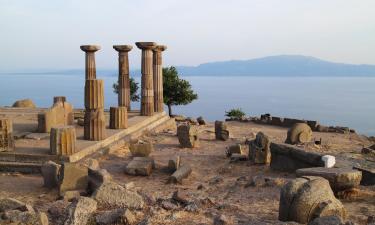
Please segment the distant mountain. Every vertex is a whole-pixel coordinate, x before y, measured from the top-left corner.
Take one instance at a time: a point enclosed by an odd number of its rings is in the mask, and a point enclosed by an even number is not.
[[[186,76],[201,75],[211,76],[209,75],[220,76],[234,75],[239,76],[375,76],[375,65],[359,65],[339,63],[335,63],[318,59],[313,57],[297,55],[281,55],[279,56],[272,56],[248,60],[237,60],[218,62],[205,63],[194,67],[182,66],[177,67],[179,73]]]

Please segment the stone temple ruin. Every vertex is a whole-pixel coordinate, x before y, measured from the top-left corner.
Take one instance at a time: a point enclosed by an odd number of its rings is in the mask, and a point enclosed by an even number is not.
[[[8,108],[1,109],[0,114],[6,118],[0,120],[0,166],[0,170],[25,172],[29,173],[40,172],[42,164],[50,160],[58,163],[75,162],[103,148],[107,148],[119,142],[123,142],[139,136],[143,132],[163,125],[172,120],[164,113],[163,95],[162,52],[168,48],[163,45],[159,45],[154,42],[137,42],[136,45],[142,52],[141,102],[139,111],[130,109],[130,78],[128,53],[133,49],[132,45],[114,45],[113,48],[118,54],[118,105],[110,107],[109,112],[105,110],[104,97],[104,81],[97,78],[95,54],[102,48],[96,45],[83,45],[79,47],[85,54],[84,110],[75,110],[64,96],[55,96],[51,107],[47,109],[36,108],[34,104],[30,107],[23,101],[33,102],[29,99],[16,102],[15,107],[21,107],[18,111]],[[13,130],[12,120],[6,117],[25,112],[35,115],[35,120],[25,126],[16,124],[17,129]],[[36,143],[38,147],[31,148],[16,140],[25,138]],[[83,127],[76,123],[76,119],[83,121]],[[26,109],[22,111],[22,107],[29,107]]]

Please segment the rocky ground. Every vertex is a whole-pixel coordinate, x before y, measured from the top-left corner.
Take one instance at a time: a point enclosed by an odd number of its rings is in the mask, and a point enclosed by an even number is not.
[[[158,133],[145,134],[142,139],[154,143],[155,149],[151,154],[156,163],[156,168],[149,177],[130,176],[124,173],[124,168],[131,159],[131,155],[127,146],[120,146],[111,149],[109,155],[101,155],[97,157],[101,168],[106,169],[117,183],[137,191],[145,198],[145,207],[141,210],[133,210],[137,223],[142,224],[212,224],[216,217],[216,222],[223,220],[235,224],[283,224],[278,221],[278,213],[280,190],[281,186],[289,180],[295,178],[294,174],[276,172],[263,165],[253,165],[247,161],[237,162],[230,162],[225,153],[227,147],[236,143],[244,144],[247,139],[254,139],[257,132],[261,131],[268,135],[272,141],[283,142],[286,137],[287,129],[265,125],[237,122],[228,122],[231,138],[226,141],[215,140],[214,128],[212,123],[199,127],[200,145],[194,149],[180,148],[175,129],[168,130]],[[50,224],[55,224],[57,220],[51,219],[57,211],[50,209],[67,207],[69,203],[61,201],[55,202],[58,198],[57,190],[50,190],[43,187],[43,181],[42,176],[11,173],[0,175],[0,198],[11,197],[34,206],[37,211],[46,212],[50,219]],[[318,140],[322,139],[322,145],[315,145],[311,144],[301,147],[311,151],[330,154],[358,162],[366,161],[370,165],[375,164],[375,157],[364,157],[361,153],[362,147],[372,144],[367,138],[354,134],[318,133],[314,132],[314,138]],[[366,224],[368,217],[375,215],[375,186],[362,186],[355,193],[342,201],[348,212],[348,219],[358,224]],[[181,184],[165,184],[170,174],[165,169],[169,160],[181,155],[182,164],[190,164],[193,169],[192,174]],[[172,198],[174,191],[179,191],[180,198]]]

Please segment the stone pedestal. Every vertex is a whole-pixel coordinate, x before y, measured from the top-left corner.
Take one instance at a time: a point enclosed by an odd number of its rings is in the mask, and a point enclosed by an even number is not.
[[[215,134],[216,140],[220,140],[227,141],[225,140],[229,139],[229,131],[225,122],[221,121],[215,121]]]
[[[50,141],[50,148],[51,154],[56,155],[66,155],[68,156],[74,154],[76,151],[76,131],[74,127],[75,126],[58,126],[60,127],[55,127],[51,128]]]
[[[98,141],[105,139],[106,135],[105,134],[105,126],[106,122],[105,118],[104,111],[103,109],[98,109],[90,110],[86,109],[84,120],[84,138],[85,140]]]
[[[183,148],[193,148],[198,146],[199,140],[198,135],[198,131],[196,128],[196,127],[188,125],[189,124],[182,124],[178,126],[177,130],[177,134],[180,145]]]
[[[114,45],[113,47],[117,52],[118,50],[119,69],[118,84],[118,106],[123,107],[127,107],[125,108],[130,109],[130,102],[131,104],[130,95],[130,84],[129,71],[129,67],[128,52],[132,50],[132,46],[128,45]]]
[[[154,91],[154,111],[157,112],[162,112],[164,111],[163,90],[163,84],[162,63],[162,52],[166,50],[168,48],[164,45],[157,45],[153,50],[153,79],[154,87],[153,85]]]
[[[12,121],[9,119],[0,119],[0,152],[5,151],[13,151],[15,146],[13,134],[13,130]]]
[[[127,108],[125,107],[110,107],[110,129],[126,129],[128,126],[128,120],[127,122],[128,117],[127,112]]]
[[[80,49],[86,53],[85,64],[85,74],[86,80],[91,79],[96,79],[96,71],[95,56],[95,52],[99,50],[100,50],[100,46],[94,45],[83,45],[79,47],[82,48]]]
[[[85,85],[85,100],[84,98],[85,104],[85,108],[88,109],[95,109],[104,108],[104,84],[103,80],[91,79],[93,80],[86,80]]]
[[[152,116],[154,113],[154,102],[153,79],[153,50],[157,44],[153,42],[137,42],[136,44],[138,48],[142,50],[142,65],[141,70],[142,74],[141,85],[141,115],[144,116]]]

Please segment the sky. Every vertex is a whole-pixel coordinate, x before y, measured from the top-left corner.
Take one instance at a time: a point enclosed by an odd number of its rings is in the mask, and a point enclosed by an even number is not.
[[[129,53],[131,69],[140,68],[140,50],[133,45],[137,41],[152,41],[169,46],[164,53],[164,65],[196,65],[207,62],[256,58],[273,55],[294,54],[312,56],[336,62],[359,64],[375,64],[375,0],[193,0],[43,0],[0,0],[0,70],[77,69],[84,68],[84,54],[78,46],[85,44],[99,44],[102,48],[96,55],[96,64],[98,69],[117,68],[117,52],[111,47],[116,44],[131,44],[135,48]]]

